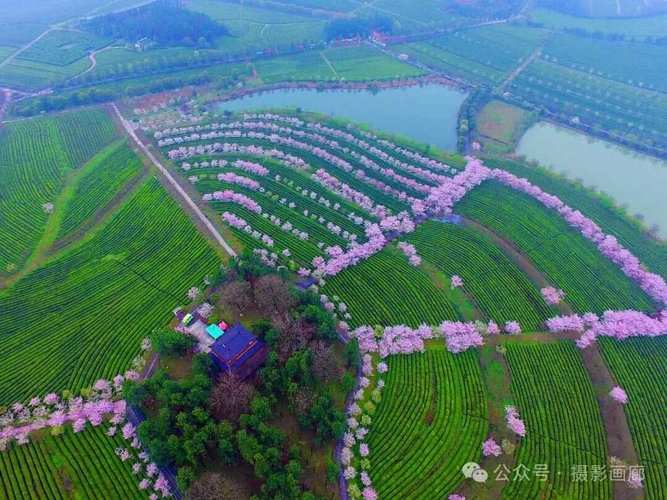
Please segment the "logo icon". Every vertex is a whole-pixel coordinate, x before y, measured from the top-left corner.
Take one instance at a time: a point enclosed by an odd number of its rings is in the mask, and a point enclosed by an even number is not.
[[[487,481],[488,477],[487,471],[481,468],[480,465],[474,462],[468,462],[462,467],[461,471],[464,476],[469,479],[473,479],[475,482],[482,483]]]

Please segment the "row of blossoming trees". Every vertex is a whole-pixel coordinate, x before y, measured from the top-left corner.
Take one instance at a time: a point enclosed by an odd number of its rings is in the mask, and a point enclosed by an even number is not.
[[[490,169],[474,158],[467,158],[463,171],[351,126],[344,128],[289,115],[246,114],[225,121],[158,131],[155,135],[158,143],[200,189],[203,200],[213,203],[244,244],[250,244],[268,264],[288,266],[334,297],[322,296],[323,303],[339,313],[342,329],[363,325],[363,315],[390,326],[380,330],[366,325],[353,329],[362,351],[379,357],[425,352],[430,339],[441,337],[450,353],[457,354],[483,345],[485,337],[503,332],[513,336],[545,325],[550,331],[582,332],[578,347],[586,348],[598,337],[656,336],[667,333],[667,316],[661,310],[667,302],[667,286],[663,278],[645,269],[635,256],[583,214],[524,179],[499,169]],[[488,206],[468,201],[489,187],[511,199],[511,191],[522,193],[526,214],[535,214],[538,205],[545,232],[558,229],[561,248],[574,247],[578,268],[589,272],[552,272],[553,264],[523,232],[539,241],[542,228],[527,225],[505,235],[531,257],[553,284],[539,290],[488,238],[466,234],[464,228],[449,242],[454,253],[461,238],[474,239],[471,248],[491,248],[474,260],[487,264],[476,268],[464,258],[451,259],[432,243],[451,228],[427,222],[430,234],[419,233],[426,218],[449,216],[457,203],[465,198],[466,215],[498,227],[505,221],[487,215],[495,210],[494,200],[487,196]],[[373,477],[388,481],[389,476],[371,471],[368,456],[374,452],[365,439],[375,406],[381,398],[383,378],[368,396],[369,378],[364,377],[355,398],[365,403],[352,405],[343,461],[352,496],[374,497],[378,492]],[[461,313],[446,298],[440,308],[441,292],[427,297],[409,287],[410,268],[422,269],[425,260],[446,271],[449,289],[463,289],[487,317],[484,322],[461,322]],[[517,436],[531,435],[519,411],[523,405],[506,409],[507,427]],[[595,314],[558,317],[557,306],[571,298],[579,310],[590,301]],[[503,453],[492,435],[483,442],[484,456]],[[485,275],[494,260],[503,262],[493,271],[503,278],[491,284]],[[521,289],[518,305],[493,297]],[[401,271],[394,275],[376,264],[390,258]],[[621,404],[627,403],[627,396],[619,386],[609,395]],[[419,313],[424,301],[434,306],[438,318]],[[605,290],[607,302],[594,301],[596,285]],[[368,311],[382,308],[382,302],[392,304],[387,312],[375,317]],[[603,312],[608,304],[641,309]],[[386,250],[396,242],[399,253],[391,257]],[[372,371],[372,362],[365,358],[364,371]],[[390,281],[374,279],[383,271]],[[392,320],[403,315],[406,326]],[[374,303],[367,300],[374,295],[382,298]],[[428,289],[428,279],[417,288]],[[572,254],[558,252],[557,259]],[[599,451],[600,439],[592,445]]]
[[[0,415],[0,470],[4,471],[0,485],[7,498],[31,498],[36,494],[45,498],[58,498],[67,496],[66,489],[56,481],[57,476],[75,484],[79,495],[96,496],[101,493],[93,489],[94,485],[108,489],[102,493],[109,496],[114,491],[123,498],[147,498],[155,500],[172,496],[171,486],[156,464],[152,462],[137,436],[134,424],[129,420],[127,403],[123,398],[123,384],[127,381],[139,380],[138,371],[129,370],[111,380],[100,379],[90,388],[82,391],[79,397],[66,390],[62,395],[50,393],[42,397],[34,397],[26,404],[16,402]],[[66,455],[53,465],[45,450],[51,447]],[[146,338],[141,345],[145,352],[152,347]],[[39,470],[45,468],[49,471],[43,477],[39,476]],[[45,435],[50,436],[44,444]]]

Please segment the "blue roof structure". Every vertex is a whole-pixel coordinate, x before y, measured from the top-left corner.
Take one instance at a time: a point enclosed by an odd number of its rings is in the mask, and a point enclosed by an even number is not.
[[[210,353],[216,363],[223,369],[229,372],[242,376],[247,376],[259,366],[265,359],[267,350],[265,344],[259,340],[239,323],[231,327],[219,338],[212,344]]]
[[[311,286],[319,282],[318,281],[318,280],[313,277],[309,277],[299,280],[295,283],[297,287],[298,288],[305,291],[307,289]]]

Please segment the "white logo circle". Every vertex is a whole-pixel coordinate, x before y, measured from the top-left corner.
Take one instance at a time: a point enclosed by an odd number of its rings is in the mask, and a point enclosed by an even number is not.
[[[481,468],[477,468],[472,474],[472,478],[475,482],[482,483],[486,482],[488,478],[488,475],[487,471]]]
[[[465,464],[464,465],[461,470],[462,474],[467,478],[471,478],[476,470],[480,469],[480,465],[474,462],[469,462]]]

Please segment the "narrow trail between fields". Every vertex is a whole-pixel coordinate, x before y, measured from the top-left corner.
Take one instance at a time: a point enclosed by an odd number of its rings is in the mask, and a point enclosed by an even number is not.
[[[58,29],[51,27],[43,32],[35,38],[26,44],[21,47],[16,51],[11,54],[4,60],[0,64],[0,68],[1,68],[9,64],[21,54],[27,50],[51,32]]]
[[[132,126],[121,114],[116,104],[112,102],[111,106],[120,122],[128,135],[144,154],[159,171],[163,177],[173,189],[182,199],[189,209],[189,213],[193,213],[214,239],[224,250],[229,256],[236,257],[237,255],[233,248],[230,246],[217,229],[206,216],[179,183],[163,165],[158,160],[137,135]]]
[[[519,76],[532,62],[539,58],[542,53],[542,47],[537,47],[520,65],[511,72],[508,76],[494,91],[498,94],[502,94],[505,90],[512,82],[515,78]]]
[[[599,344],[596,342],[587,348],[580,350],[584,367],[592,383],[596,396],[607,438],[607,453],[609,457],[617,457],[629,465],[638,465],[640,462],[633,442],[626,415],[622,405],[612,400],[608,393],[616,382],[601,354]],[[534,265],[515,245],[485,226],[473,220],[463,217],[464,224],[489,237],[518,266],[537,287],[542,288],[551,285]],[[626,482],[616,481],[613,483],[614,497],[632,500],[644,498],[642,491],[630,488]],[[547,333],[542,335],[542,340],[546,342],[560,339],[574,341],[581,335],[577,333]],[[560,314],[574,314],[573,308],[562,301],[558,306]],[[521,342],[522,335],[505,338]],[[499,339],[494,339],[494,347]],[[531,335],[530,340],[534,339],[536,335]]]
[[[323,51],[320,51],[320,55],[324,61],[328,66],[336,78],[340,79],[340,76],[330,61],[326,56]]]
[[[88,68],[81,72],[71,77],[69,80],[73,80],[82,76],[94,70],[97,65],[97,61],[96,56],[100,53],[112,49],[123,48],[119,46],[108,46],[100,49],[95,50],[88,54],[88,58],[91,64]]]

